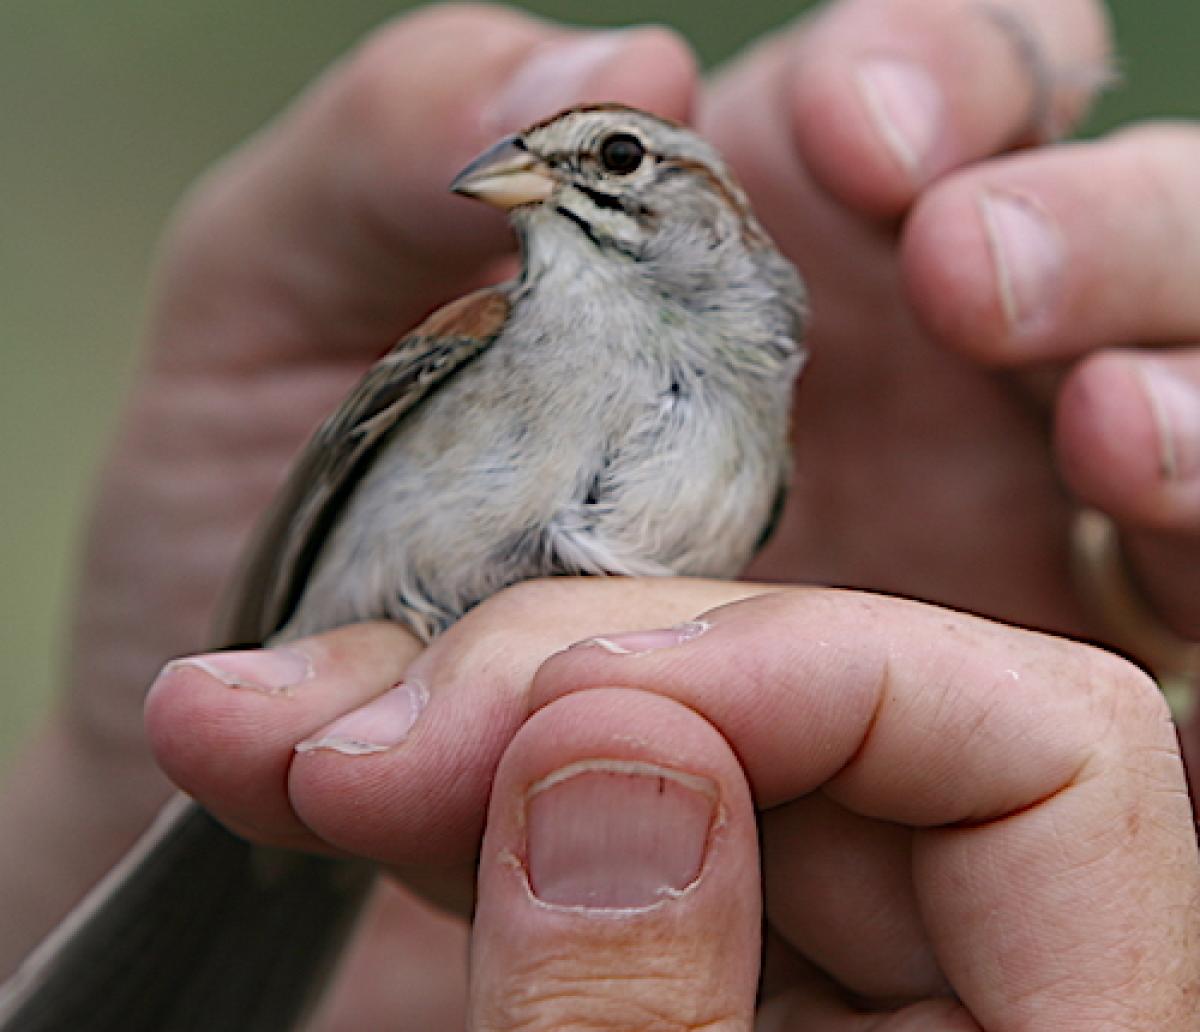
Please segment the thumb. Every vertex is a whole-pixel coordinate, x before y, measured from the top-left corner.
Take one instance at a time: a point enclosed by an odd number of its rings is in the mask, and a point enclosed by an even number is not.
[[[469,1028],[474,1032],[555,1029],[703,1028],[715,1032],[746,1030],[752,1026],[760,951],[760,897],[756,830],[750,794],[741,769],[725,740],[696,713],[661,697],[623,689],[594,689],[564,697],[536,713],[513,738],[496,774],[480,863],[478,901],[472,946]]]

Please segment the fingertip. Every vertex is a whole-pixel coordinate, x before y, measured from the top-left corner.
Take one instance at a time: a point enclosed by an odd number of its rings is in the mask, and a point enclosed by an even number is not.
[[[299,647],[221,652],[175,659],[166,665],[148,690],[144,705],[144,721],[151,746],[163,750],[160,759],[169,761],[212,749],[214,741],[236,747],[245,737],[263,733],[262,713],[271,708],[270,697],[288,697],[316,675],[311,657]]]
[[[899,216],[912,202],[926,173],[930,150],[936,142],[942,105],[938,86],[919,64],[898,58],[867,57],[854,64],[834,58],[808,60],[796,65],[791,84],[792,131],[798,156],[824,190],[840,202],[872,218],[887,219]]]
[[[402,683],[357,709],[342,715],[298,745],[285,776],[287,794],[294,811],[309,829],[335,847],[397,868],[432,863],[452,865],[468,861],[477,844],[498,749],[484,721],[503,726],[506,717],[492,708],[477,705],[474,712],[464,714],[458,700],[446,697],[441,686],[421,687],[430,697],[417,705],[390,697],[411,693],[413,685]]]
[[[279,706],[284,691],[274,692],[252,679],[253,660],[262,659],[262,666],[274,667],[274,657],[267,651],[191,657],[171,662],[163,669],[146,697],[144,716],[145,733],[156,761],[171,781],[229,823],[294,825],[280,789],[287,770],[287,742],[278,739],[280,728],[271,711]]]
[[[603,71],[603,78],[588,86],[595,94],[583,100],[609,100],[627,104],[676,121],[686,122],[691,118],[699,87],[699,70],[696,56],[684,38],[673,29],[660,25],[646,25],[625,31],[623,44]]]
[[[899,249],[899,266],[906,292],[918,321],[939,343],[986,363],[1010,362],[1009,333],[1004,306],[998,292],[988,237],[978,197],[951,178],[920,197],[902,231]]]
[[[298,106],[288,127],[296,148],[320,147],[324,153],[312,163],[324,173],[318,185],[326,189],[336,186],[342,196],[331,198],[373,231],[369,241],[391,259],[412,251],[436,262],[456,257],[460,263],[504,250],[509,240],[503,221],[476,206],[455,204],[447,189],[456,172],[496,135],[483,114],[526,57],[553,35],[550,26],[512,10],[484,5],[438,5],[401,15],[367,36],[316,85],[310,102]],[[464,63],[460,58],[465,51],[478,53],[478,59]]]
[[[208,713],[202,697],[210,688],[212,679],[203,669],[184,662],[172,661],[162,669],[149,689],[143,704],[143,723],[148,744],[156,762],[174,783],[183,787],[190,780],[188,775],[195,762],[193,751],[197,738],[192,729],[204,729],[207,721],[196,719]]]
[[[833,197],[864,214],[878,218],[896,217],[939,176],[1034,138],[1055,135],[1078,121],[1091,95],[1106,81],[1108,38],[1103,15],[1094,4],[1028,5],[961,3],[954,0],[868,2],[831,4],[802,23],[793,48],[795,67],[790,83],[794,144],[814,176]]]
[[[1122,521],[1150,530],[1193,531],[1200,515],[1200,493],[1181,472],[1178,442],[1171,441],[1169,402],[1163,395],[1182,380],[1169,370],[1169,363],[1157,356],[1110,350],[1086,357],[1069,373],[1062,384],[1056,408],[1055,445],[1061,474],[1071,490],[1087,503]],[[1200,392],[1191,387],[1194,424],[1200,429]],[[1200,453],[1200,443],[1192,446]]]
[[[300,822],[286,792],[296,744],[340,716],[376,699],[397,680],[419,647],[411,635],[393,623],[377,622],[346,626],[314,637],[276,647],[208,653],[168,663],[147,695],[144,718],[147,737],[158,763],[171,780],[222,821],[267,844],[311,848],[321,844]]]
[[[647,1013],[678,1027],[743,1027],[753,1013],[761,922],[756,830],[751,799],[739,764],[721,735],[696,713],[669,699],[626,689],[597,689],[562,698],[540,710],[517,733],[497,769],[479,868],[479,899],[472,944],[472,1027],[577,1027],[602,1019],[607,1027],[643,1027]]]
[[[1073,144],[1006,157],[950,174],[927,190],[916,203],[903,229],[900,251],[901,271],[913,309],[920,322],[940,343],[990,365],[1017,366],[1072,359],[1100,348],[1162,342],[1190,343],[1196,339],[1197,314],[1195,225],[1183,186],[1200,134],[1157,127],[1104,140]]]
[[[480,125],[490,135],[521,131],[529,125],[571,107],[593,103],[622,103],[682,122],[690,116],[698,81],[697,63],[684,38],[666,27],[650,25],[619,30],[586,32],[558,30],[526,51],[480,110]]]
[[[487,782],[477,771],[428,763],[425,770],[385,753],[356,755],[329,749],[297,754],[286,776],[287,793],[297,817],[320,839],[341,850],[398,868],[428,864],[448,865],[466,861],[478,836],[479,822],[473,811],[482,809],[485,798],[463,782]],[[464,810],[462,798],[470,794],[474,805]]]

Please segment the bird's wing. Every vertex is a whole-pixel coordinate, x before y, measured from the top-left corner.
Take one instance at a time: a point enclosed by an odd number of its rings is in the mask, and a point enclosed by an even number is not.
[[[253,541],[217,624],[216,642],[219,646],[258,645],[281,629],[291,617],[332,525],[378,448],[408,413],[452,374],[481,353],[497,338],[510,312],[508,292],[502,288],[485,288],[440,308],[377,362],[334,414],[318,429],[300,456]]]
[[[4,1032],[212,1032],[221,1028],[250,1032],[290,1032],[314,1006],[374,878],[369,863],[266,849],[237,838],[182,794],[164,808],[154,826],[27,959],[12,978],[0,986],[0,1029]]]

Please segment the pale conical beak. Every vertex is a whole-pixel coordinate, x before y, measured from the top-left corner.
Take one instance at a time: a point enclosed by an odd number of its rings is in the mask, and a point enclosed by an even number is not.
[[[478,199],[501,209],[508,210],[522,205],[539,203],[546,200],[555,189],[557,182],[550,168],[518,143],[514,135],[502,140],[479,156],[461,171],[451,183],[450,189],[454,192]]]

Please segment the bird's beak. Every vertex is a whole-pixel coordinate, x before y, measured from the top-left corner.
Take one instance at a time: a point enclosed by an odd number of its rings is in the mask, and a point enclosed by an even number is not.
[[[486,151],[464,168],[451,183],[450,189],[454,192],[480,200],[504,210],[545,201],[558,184],[550,168],[516,141],[517,137],[511,136],[502,140]]]

